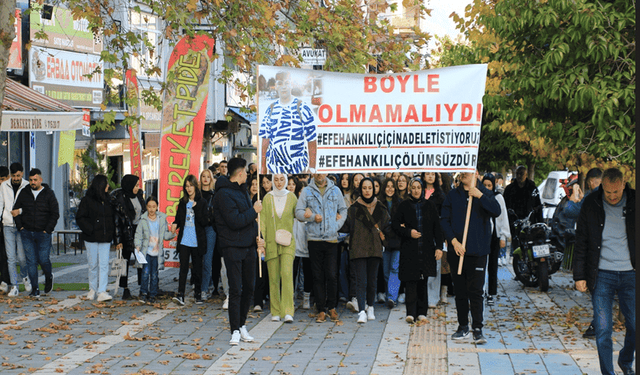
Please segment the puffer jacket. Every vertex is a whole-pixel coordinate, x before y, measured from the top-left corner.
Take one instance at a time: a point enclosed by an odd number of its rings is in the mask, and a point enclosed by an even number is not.
[[[80,202],[76,215],[76,221],[79,227],[82,231],[81,240],[94,243],[118,243],[114,241],[116,237],[116,225],[115,210],[108,196],[106,202],[102,202],[92,196],[86,195]]]
[[[146,256],[148,251],[150,234],[150,224],[147,211],[141,217],[140,222],[136,230],[134,241],[135,248],[139,250],[142,254]],[[164,255],[162,249],[162,241],[170,240],[175,237],[175,234],[168,230],[168,226],[167,215],[158,211],[156,214],[156,218],[159,228],[158,238],[160,242],[160,251],[158,257],[158,269],[160,270],[164,269]]]
[[[112,203],[114,205],[116,221],[118,228],[116,241],[123,244],[124,247],[132,250],[134,245],[135,228],[133,221],[135,218],[135,211],[131,199],[127,198],[124,191],[120,188],[118,188],[111,193]],[[142,209],[142,213],[146,212],[146,205],[144,201],[142,190],[139,190],[137,197]]]
[[[42,184],[42,189],[35,199],[31,188],[21,190],[15,203],[13,209],[22,209],[22,213],[14,218],[17,228],[35,232],[40,232],[44,231],[50,234],[54,231],[55,227],[60,216],[58,203],[54,193],[47,184]]]
[[[15,194],[11,184],[11,179],[9,179],[0,184],[0,209],[2,213],[2,222],[3,226],[15,226],[14,218],[11,213],[18,196],[23,188],[28,185],[27,181],[23,179],[20,186],[19,190]]]
[[[337,241],[338,237],[338,231],[342,226],[346,220],[347,214],[347,207],[342,192],[331,180],[327,179],[327,185],[322,195],[313,178],[308,186],[301,191],[296,208],[296,218],[301,221],[306,222],[307,238],[310,241]],[[310,208],[312,212],[311,217],[305,219],[304,215],[306,208]],[[316,214],[320,214],[323,220],[317,224],[314,219]],[[336,218],[337,214],[340,214],[340,220]]]
[[[236,182],[232,182],[225,176],[221,176],[216,183],[213,208],[216,213],[215,225],[217,236],[217,244],[223,249],[232,247],[241,248],[248,248],[256,245],[256,240],[258,233],[257,213],[254,209],[245,184],[239,184]]]

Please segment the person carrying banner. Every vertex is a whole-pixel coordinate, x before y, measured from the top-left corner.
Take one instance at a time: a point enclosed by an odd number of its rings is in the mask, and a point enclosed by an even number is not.
[[[276,74],[276,87],[279,97],[275,102],[268,107],[259,127],[259,136],[262,140],[262,173],[274,173],[297,174],[315,170],[317,142],[317,132],[314,113],[310,106],[299,99],[293,97],[291,92],[292,88],[290,73],[282,71]]]
[[[227,270],[229,285],[229,304],[228,313],[232,335],[230,345],[238,345],[240,341],[249,342],[255,340],[249,334],[245,324],[254,289],[256,266],[258,259],[257,245],[259,251],[264,254],[264,241],[258,237],[258,227],[257,218],[262,209],[262,204],[259,199],[252,205],[245,183],[247,179],[246,160],[239,158],[231,158],[228,163],[229,177],[221,176],[216,183],[216,192],[214,198],[214,211],[218,213],[215,222],[218,236],[217,240],[222,252]]]
[[[460,185],[448,193],[442,207],[441,222],[445,237],[451,247],[448,251],[448,260],[452,267],[458,268],[460,257],[464,256],[462,273],[452,270],[452,276],[455,292],[455,299],[458,322],[458,329],[452,336],[452,340],[460,340],[469,338],[470,334],[469,325],[469,311],[472,317],[473,341],[477,344],[486,344],[486,339],[482,333],[483,323],[483,291],[487,261],[487,257],[490,252],[491,234],[491,219],[499,216],[501,212],[500,207],[492,192],[487,189],[475,179],[475,173],[460,173]],[[470,201],[472,205],[469,220],[466,245],[462,244],[466,218],[467,206]]]
[[[338,252],[338,230],[344,224],[347,214],[347,208],[342,193],[338,187],[326,177],[326,174],[314,174],[310,184],[302,190],[296,206],[296,218],[306,223],[309,254],[314,282],[314,292],[317,312],[316,322],[325,322],[327,310],[332,321],[338,321],[338,315],[335,309],[337,304]]]

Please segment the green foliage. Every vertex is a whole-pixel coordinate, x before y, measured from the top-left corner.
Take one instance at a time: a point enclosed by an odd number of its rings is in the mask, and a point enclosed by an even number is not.
[[[106,156],[96,151],[94,159],[94,147],[90,145],[78,156],[76,156],[80,170],[80,179],[70,184],[71,188],[74,192],[74,196],[80,199],[82,198],[93,177],[98,174],[102,174],[107,176],[111,190],[117,188],[117,185],[113,183],[112,178],[114,171],[109,164],[106,171],[103,165]]]

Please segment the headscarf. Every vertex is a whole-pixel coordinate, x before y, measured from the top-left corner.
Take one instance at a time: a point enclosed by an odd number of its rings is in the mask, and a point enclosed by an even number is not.
[[[268,194],[273,195],[274,200],[275,211],[279,218],[281,218],[284,211],[287,199],[287,195],[291,193],[287,188],[288,178],[286,174],[273,174],[271,179],[272,183],[272,190]],[[284,182],[283,189],[277,189],[274,179],[275,180],[276,175],[283,175],[285,180]]]
[[[424,187],[422,179],[419,177],[413,177],[409,182],[407,188],[407,195],[409,198],[413,203],[417,203],[423,200],[424,194]],[[418,199],[414,198],[412,194],[411,193],[411,186],[412,186],[414,182],[418,182],[420,184],[421,190],[420,188],[421,193],[419,198]]]
[[[140,177],[130,174],[126,174],[128,175],[123,176],[121,183],[121,187],[126,197],[131,199],[136,197],[136,194],[133,193],[133,190],[138,182],[139,178]]]
[[[370,177],[366,177],[361,180],[358,190],[359,196],[356,201],[361,204],[367,208],[370,214],[373,214],[377,203],[377,199],[374,193],[370,198],[366,199],[362,193],[362,187],[364,182],[367,181],[371,182],[373,188],[375,189],[374,181]]]
[[[496,186],[495,180],[495,176],[494,175],[490,173],[486,173],[483,177],[482,181],[483,183],[486,179],[487,180],[491,181],[492,185],[492,192],[496,193],[495,192]]]

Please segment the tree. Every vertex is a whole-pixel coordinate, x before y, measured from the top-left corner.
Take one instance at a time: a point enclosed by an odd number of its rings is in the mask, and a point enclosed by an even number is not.
[[[3,0],[0,4],[0,104],[2,104],[4,100],[4,96],[5,82],[7,78],[7,68],[9,61],[9,55],[12,42],[15,37],[14,22],[15,18],[16,0]],[[2,112],[0,109],[0,124],[2,121]]]

